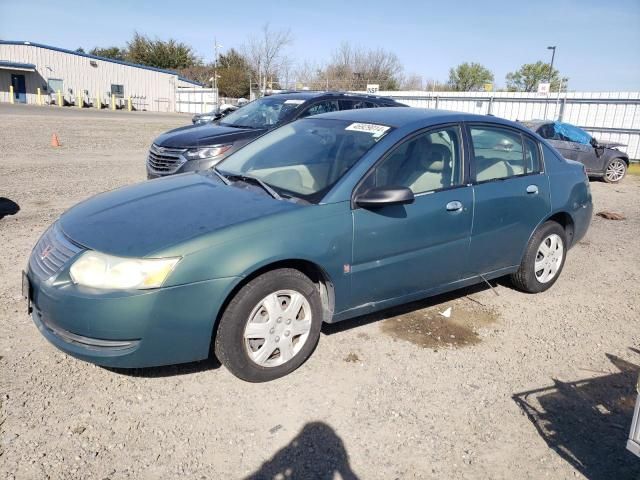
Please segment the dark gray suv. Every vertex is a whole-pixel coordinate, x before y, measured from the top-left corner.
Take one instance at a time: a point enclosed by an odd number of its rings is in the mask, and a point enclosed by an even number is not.
[[[529,128],[551,143],[565,158],[583,163],[589,177],[601,177],[606,183],[619,183],[626,174],[629,164],[629,156],[616,148],[625,145],[617,142],[600,142],[582,129],[566,122],[535,120],[521,123]]]
[[[272,129],[300,118],[325,113],[344,110],[381,107],[407,107],[392,99],[378,96],[331,92],[302,91],[281,93],[261,98],[249,103],[216,122],[182,127],[166,132],[155,139],[149,151],[147,162],[147,175],[149,179],[185,172],[206,170],[215,165],[231,153],[255,138]]]

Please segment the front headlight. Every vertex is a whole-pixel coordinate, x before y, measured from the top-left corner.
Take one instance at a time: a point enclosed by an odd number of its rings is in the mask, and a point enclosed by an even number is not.
[[[187,150],[183,155],[189,160],[204,159],[214,158],[219,156],[230,150],[233,144],[228,144],[226,145],[219,145],[213,146]]]
[[[90,287],[104,289],[148,289],[161,287],[167,277],[181,258],[137,259],[116,257],[93,251],[86,251],[73,264],[70,269],[70,274],[74,283]]]

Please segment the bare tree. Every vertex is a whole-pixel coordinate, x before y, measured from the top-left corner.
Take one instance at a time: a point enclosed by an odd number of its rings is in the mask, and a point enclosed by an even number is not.
[[[284,59],[283,52],[293,42],[293,38],[290,29],[273,31],[270,27],[268,22],[262,28],[260,35],[250,38],[247,45],[244,47],[245,55],[251,66],[253,71],[257,73],[262,91],[266,90],[267,83],[272,83],[277,82],[281,67]]]

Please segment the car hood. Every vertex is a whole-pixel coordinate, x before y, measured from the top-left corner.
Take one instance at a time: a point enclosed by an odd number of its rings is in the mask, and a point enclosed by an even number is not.
[[[191,148],[212,145],[233,143],[240,140],[246,140],[254,138],[267,131],[263,129],[249,129],[230,127],[208,123],[203,124],[185,126],[167,132],[156,138],[153,143],[159,146],[171,148]]]
[[[90,249],[114,255],[129,257],[144,257],[202,235],[206,235],[233,225],[285,211],[305,207],[285,201],[273,199],[257,187],[250,186],[246,188],[222,183],[214,174],[191,173],[145,182],[97,195],[75,206],[63,214],[60,220],[61,229],[70,239]]]

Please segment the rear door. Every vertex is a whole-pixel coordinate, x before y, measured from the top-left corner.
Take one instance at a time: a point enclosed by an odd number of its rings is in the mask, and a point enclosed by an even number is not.
[[[452,283],[466,276],[468,252],[473,210],[473,189],[465,181],[461,130],[459,125],[447,125],[413,135],[392,149],[367,177],[355,194],[365,191],[369,188],[387,186],[407,186],[414,192],[415,201],[407,205],[396,205],[373,209],[355,208],[353,212],[354,239],[353,246],[353,261],[351,269],[353,306],[406,296]]]
[[[531,137],[511,127],[483,124],[469,124],[466,130],[472,156],[472,172],[475,208],[470,247],[470,266],[475,274],[483,274],[518,265],[530,236],[537,226],[551,211],[548,179],[544,173],[539,143]]]

